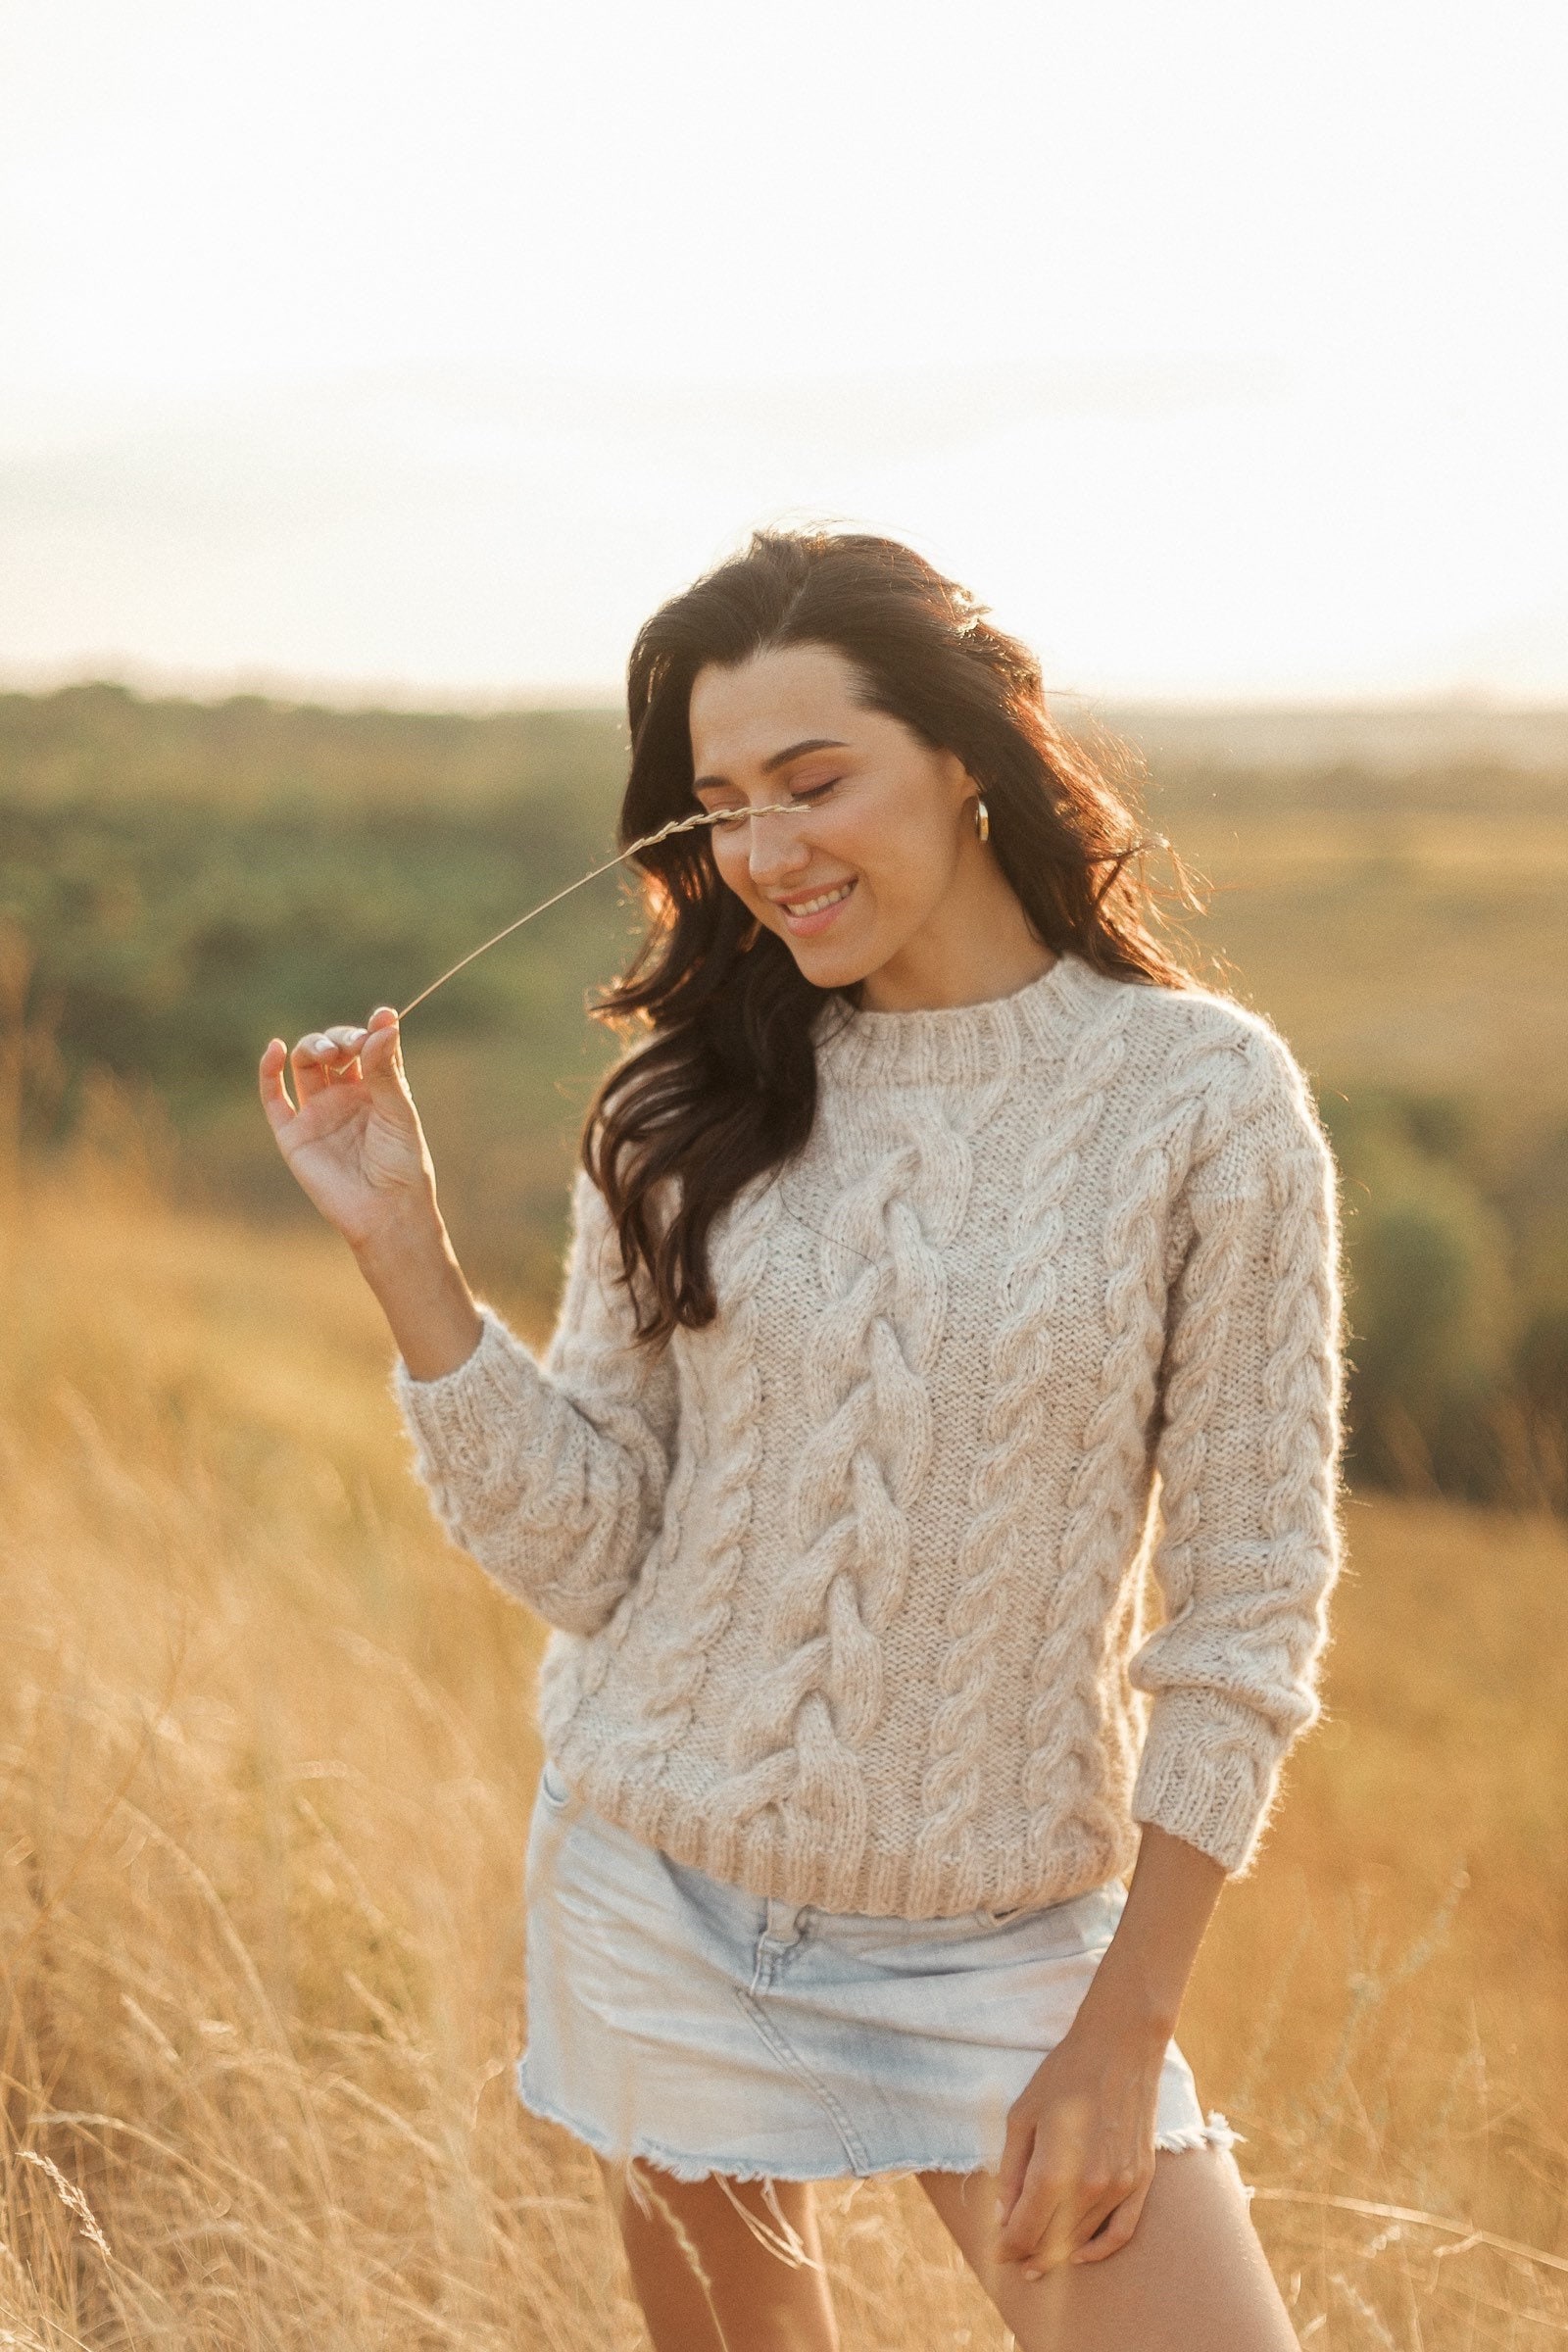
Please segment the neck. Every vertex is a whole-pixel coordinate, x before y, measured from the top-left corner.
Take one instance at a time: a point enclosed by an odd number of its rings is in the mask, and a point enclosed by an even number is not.
[[[955,1008],[1008,996],[1050,970],[1058,959],[1022,922],[1000,938],[979,926],[963,941],[950,944],[940,956],[914,942],[857,983],[849,984],[841,991],[858,1010],[894,1011]]]

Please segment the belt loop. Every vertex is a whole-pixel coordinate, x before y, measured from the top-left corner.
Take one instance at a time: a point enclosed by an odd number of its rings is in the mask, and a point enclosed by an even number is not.
[[[800,1933],[799,1921],[802,1906],[771,1895],[766,1898],[766,1918],[763,1932],[765,1940],[772,1943],[788,1944],[797,1940]]]

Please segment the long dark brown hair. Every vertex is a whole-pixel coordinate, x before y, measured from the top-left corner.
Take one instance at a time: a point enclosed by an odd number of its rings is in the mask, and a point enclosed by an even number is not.
[[[1097,758],[1048,710],[1040,663],[1026,646],[988,622],[985,607],[902,542],[847,531],[757,531],[746,549],[662,605],[640,629],[628,662],[627,701],[633,756],[616,830],[621,848],[696,808],[688,703],[696,676],[706,665],[734,666],[764,651],[809,644],[838,650],[858,670],[862,705],[898,718],[928,746],[956,754],[988,804],[991,847],[1043,945],[1076,951],[1098,970],[1179,989],[1191,981],[1151,933],[1152,903],[1127,775],[1110,773],[1121,748],[1101,732],[1114,759]],[[628,968],[589,1008],[596,1019],[652,1030],[601,1079],[585,1119],[580,1155],[614,1219],[639,1340],[659,1345],[680,1324],[701,1329],[718,1312],[706,1253],[711,1221],[750,1180],[786,1161],[809,1137],[816,1107],[815,1020],[839,993],[807,980],[782,937],[764,928],[751,953],[741,951],[750,913],[719,874],[702,826],[637,855],[648,930]]]

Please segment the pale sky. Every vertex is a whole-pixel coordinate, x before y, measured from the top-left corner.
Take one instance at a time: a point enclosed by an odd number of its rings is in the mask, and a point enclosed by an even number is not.
[[[1441,0],[1096,0],[883,3],[411,0],[0,0],[0,679],[31,685],[92,673],[210,692],[239,684],[443,701],[615,691],[638,621],[761,521],[822,516],[907,536],[1037,645],[1058,689],[1115,696],[1568,699],[1568,142],[1562,134],[1568,22],[1559,0],[1451,6]]]

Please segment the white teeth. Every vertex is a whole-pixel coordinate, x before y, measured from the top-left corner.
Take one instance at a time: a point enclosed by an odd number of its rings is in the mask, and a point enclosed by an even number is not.
[[[830,893],[824,894],[808,901],[788,903],[787,912],[796,916],[808,915],[820,910],[848,896],[854,883],[846,883]]]

